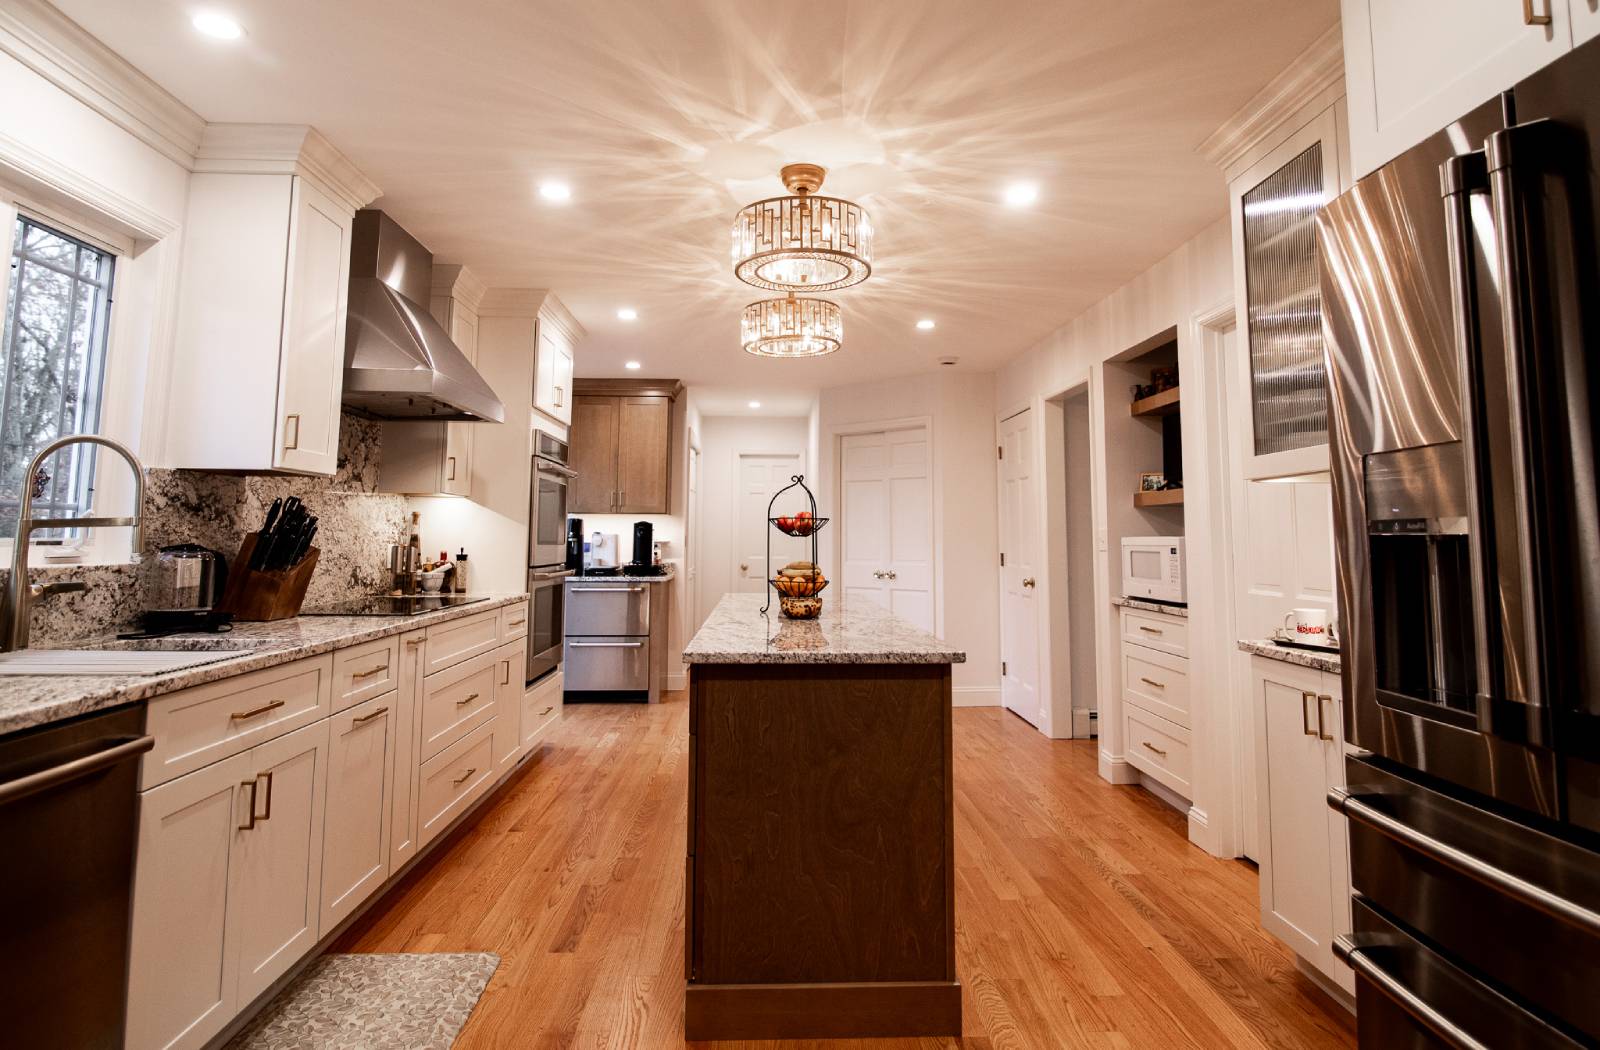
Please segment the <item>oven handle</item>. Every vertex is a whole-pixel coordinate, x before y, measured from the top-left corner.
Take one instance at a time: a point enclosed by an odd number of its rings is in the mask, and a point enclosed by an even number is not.
[[[1369,804],[1365,799],[1382,797],[1378,793],[1355,794],[1336,786],[1328,792],[1327,801],[1332,809],[1450,868],[1541,912],[1575,927],[1591,936],[1600,936],[1600,914],[1491,864],[1475,856],[1425,833]]]
[[[547,473],[568,479],[576,479],[580,473],[570,468],[536,456],[537,460],[535,467],[536,471]]]
[[[533,581],[540,582],[559,579],[571,576],[576,573],[576,569],[566,569],[562,570],[549,572],[535,572],[532,577]]]
[[[1364,953],[1364,949],[1381,945],[1380,940],[1340,935],[1333,939],[1331,947],[1335,957],[1349,965],[1358,975],[1367,979],[1380,991],[1413,1017],[1422,1023],[1456,1050],[1491,1050],[1488,1046],[1476,1039],[1419,996],[1401,981],[1385,970]]]

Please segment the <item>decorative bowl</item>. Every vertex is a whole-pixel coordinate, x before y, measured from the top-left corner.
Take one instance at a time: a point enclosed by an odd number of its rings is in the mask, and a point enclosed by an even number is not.
[[[419,573],[419,580],[422,590],[428,593],[435,593],[441,590],[447,571],[442,569]]]
[[[780,609],[785,616],[794,619],[813,619],[819,616],[822,606],[822,599],[816,596],[796,597],[780,595]]]
[[[827,586],[829,582],[819,571],[811,574],[781,574],[770,581],[781,597],[800,598],[812,597],[820,594]]]
[[[780,531],[788,535],[796,537],[808,537],[822,528],[831,520],[825,517],[797,518],[785,518],[769,518],[769,522]]]

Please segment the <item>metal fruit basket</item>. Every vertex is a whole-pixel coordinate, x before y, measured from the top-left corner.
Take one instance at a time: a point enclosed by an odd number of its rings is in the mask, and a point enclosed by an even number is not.
[[[814,494],[805,484],[803,475],[792,475],[790,484],[776,492],[769,502],[768,519],[773,529],[787,535],[811,539],[810,562],[815,567],[818,555],[817,533],[828,524],[830,519],[816,516],[817,506]],[[818,571],[810,594],[784,594],[779,591],[772,568],[771,533],[767,533],[766,549],[767,599],[761,611],[764,615],[771,609],[773,593],[779,594],[781,612],[792,618],[801,619],[815,618],[820,613],[821,605],[820,593],[828,584]],[[805,494],[808,504],[807,517],[781,519],[773,514],[773,509],[784,494],[797,487]],[[780,520],[789,521],[788,528],[779,524]]]

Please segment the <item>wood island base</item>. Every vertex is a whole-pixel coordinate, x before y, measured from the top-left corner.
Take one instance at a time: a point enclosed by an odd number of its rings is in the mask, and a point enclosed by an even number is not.
[[[688,985],[685,1003],[685,1036],[687,1040],[872,1038],[876,1037],[959,1036],[961,1032],[961,990],[959,981],[933,982],[760,985]]]

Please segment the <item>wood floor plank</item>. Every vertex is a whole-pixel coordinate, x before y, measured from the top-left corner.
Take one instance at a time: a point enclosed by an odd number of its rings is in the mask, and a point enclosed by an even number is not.
[[[957,1039],[856,1040],[705,1044],[735,1050],[996,1050],[1071,1047],[1129,1050],[1148,1047],[1353,1048],[1353,1019],[1296,969],[1291,953],[1258,926],[1255,871],[1244,863],[1215,860],[1186,842],[1185,818],[1147,792],[1100,781],[1093,741],[1051,741],[999,709],[958,709],[954,715],[958,974],[963,982],[964,1036]],[[656,705],[571,706],[540,752],[478,815],[396,886],[334,948],[343,951],[494,951],[503,961],[457,1042],[457,1050],[680,1047],[682,1042],[687,703],[681,692]]]

